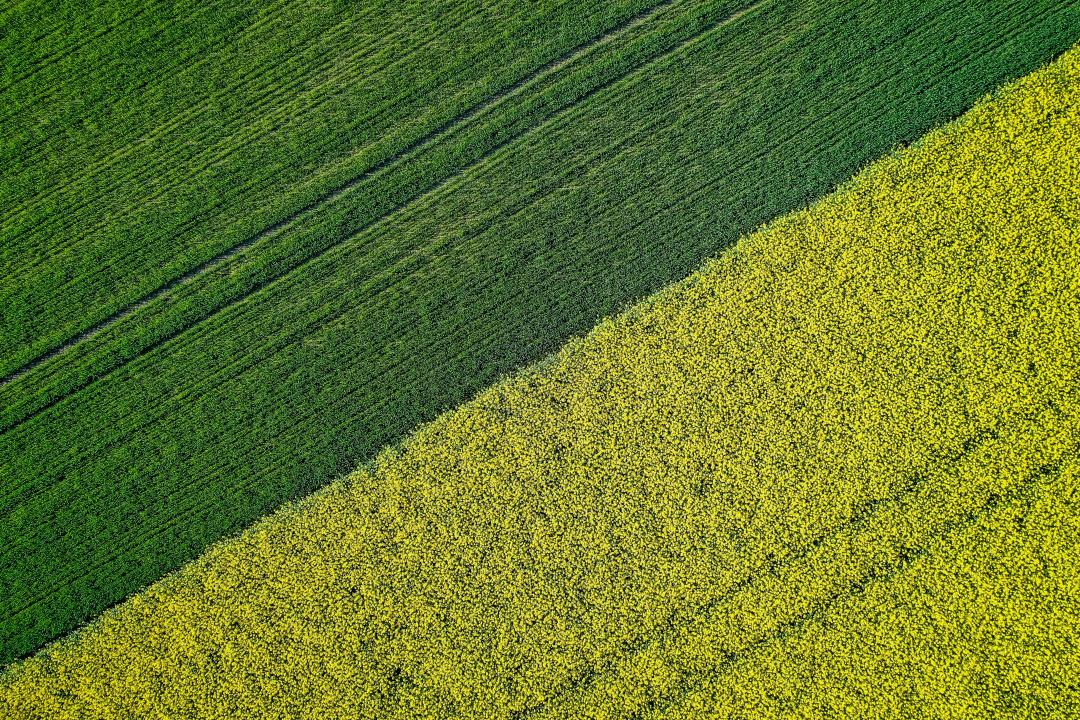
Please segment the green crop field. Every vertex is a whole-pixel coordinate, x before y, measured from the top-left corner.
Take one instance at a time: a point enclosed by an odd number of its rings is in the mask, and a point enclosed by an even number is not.
[[[22,717],[690,718],[1069,717],[1080,703],[1080,568],[1080,44],[1050,64],[985,98],[958,119],[879,159],[822,199],[745,236],[695,273],[602,322],[540,363],[508,377],[381,452],[362,468],[255,524],[0,676],[0,715]]]
[[[1062,0],[897,3],[861,1],[519,3],[441,0],[423,3],[174,4],[114,2],[95,5],[24,2],[3,10],[0,146],[6,169],[0,212],[0,662],[25,655],[199,554],[208,544],[369,459],[383,446],[641,296],[679,278],[758,224],[809,202],[882,153],[965,111],[980,95],[1052,58],[1080,37],[1080,7]]]

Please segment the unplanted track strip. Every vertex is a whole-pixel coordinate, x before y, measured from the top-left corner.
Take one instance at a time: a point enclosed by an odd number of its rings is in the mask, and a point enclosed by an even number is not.
[[[258,242],[272,236],[309,215],[319,207],[340,197],[365,181],[413,157],[423,148],[487,111],[520,94],[533,83],[539,83],[597,47],[607,43],[658,15],[680,0],[665,0],[645,13],[639,14],[622,25],[558,58],[498,94],[434,129],[385,160],[373,166],[360,175],[324,193],[298,210],[267,227],[258,233],[193,268],[128,306],[25,364],[0,379],[0,388],[16,380],[40,365],[57,357],[76,345],[96,336],[125,318],[131,316],[171,291],[215,269]],[[440,186],[436,185],[424,191],[421,196]],[[755,6],[768,0],[759,0]]]
[[[344,184],[324,194],[294,213],[162,286],[136,303],[116,313],[0,379],[0,388],[21,378],[38,367],[60,356],[72,348],[99,335],[113,326],[134,315],[168,294],[214,271],[252,246],[273,236],[357,187],[363,182],[388,171],[417,154],[425,146],[439,140],[483,113],[522,93],[529,84],[542,81],[590,50],[645,22],[679,0],[667,0],[644,17],[638,16],[620,29],[597,38],[568,57],[559,58],[530,78],[523,79],[503,93],[438,128],[391,157]],[[350,235],[292,264],[284,271],[248,289],[245,293],[219,305],[193,323],[189,323],[147,345],[104,373],[95,376],[0,430],[6,433],[122,366],[265,287],[313,261],[360,232],[387,219],[406,206],[440,189],[522,135],[517,135],[493,146],[482,155],[438,182],[353,231]],[[691,37],[594,88],[554,114],[543,119],[538,125],[528,128],[523,134],[578,105],[599,92],[655,62],[682,49],[707,32],[734,21],[769,1],[758,1],[704,28]]]

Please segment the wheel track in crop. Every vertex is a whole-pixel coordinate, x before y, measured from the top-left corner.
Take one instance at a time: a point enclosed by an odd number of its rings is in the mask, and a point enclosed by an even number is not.
[[[812,128],[816,123],[827,120],[846,108],[841,106],[828,115],[817,118],[816,121],[808,123],[790,134],[788,138],[793,138]],[[716,185],[716,180],[711,183],[702,185],[693,191],[695,196],[707,191]],[[764,155],[760,155],[748,159],[746,162],[742,163],[739,167],[745,167],[751,163],[760,159]],[[853,100],[872,92],[875,87],[880,87],[880,85],[870,86],[864,91],[860,93]],[[372,228],[364,228],[357,232],[357,236],[372,229]],[[921,92],[933,86],[933,85],[922,86],[918,91]],[[802,97],[795,97],[792,101],[792,105],[798,103]],[[410,247],[403,255],[411,254],[416,251]],[[504,215],[499,217],[499,222],[512,216]],[[643,129],[646,133],[654,128],[651,126]],[[834,138],[840,138],[840,135],[834,133]],[[968,58],[965,58],[958,62],[964,62]],[[558,186],[551,188],[557,190]],[[56,401],[58,402],[64,398],[61,398]]]
[[[389,54],[393,48],[375,45],[370,48],[358,48],[339,62],[331,58],[312,66],[306,74],[291,77],[287,84],[278,84],[268,73],[279,71],[285,64],[268,64],[255,68],[238,82],[173,116],[135,143],[123,145],[64,187],[28,199],[26,203],[40,203],[58,192],[70,190],[95,178],[90,174],[106,169],[133,154],[147,144],[176,131],[206,110],[218,99],[261,82],[255,102],[243,118],[236,118],[236,132],[204,149],[198,142],[201,138],[185,140],[200,149],[178,160],[190,160],[216,152],[212,157],[203,157],[200,165],[190,168],[172,159],[169,168],[171,182],[143,199],[137,207],[126,206],[116,218],[123,219],[139,211],[141,205],[152,203],[186,180],[219,164],[258,138],[267,122],[279,125],[296,114],[317,110],[329,101],[329,97],[317,95],[322,85],[342,79],[355,82],[385,73],[409,60],[408,56],[399,58],[389,66],[375,67],[368,73],[349,78],[348,73],[361,68],[361,63],[375,55]],[[113,179],[113,185],[103,188],[99,194],[114,193],[133,183],[147,183],[152,178],[160,177],[157,166],[139,165],[128,167],[129,173]],[[57,234],[75,230],[81,218],[73,213],[93,208],[94,196],[80,193],[80,204],[72,205],[71,212],[54,221],[68,224],[54,228]],[[78,233],[48,254],[34,259],[32,268],[59,254],[80,238],[109,225],[108,221],[99,220],[98,224]],[[291,98],[308,104],[297,107],[291,104],[279,105],[270,113],[262,112],[280,98]],[[327,38],[336,39],[338,34],[347,34],[351,26],[340,22]],[[437,43],[438,37],[409,48],[412,53]],[[405,35],[402,45],[408,46],[408,31],[402,30],[392,36]],[[302,60],[294,56],[290,58],[301,70],[306,67]],[[460,17],[453,28],[458,27],[473,16]],[[251,135],[239,143],[235,143],[236,136]],[[374,115],[360,119],[361,123],[379,117]],[[208,209],[216,208],[221,202],[216,200]],[[328,66],[334,66],[327,75]],[[251,187],[250,181],[243,188]]]
[[[339,198],[373,176],[387,171],[416,155],[421,148],[450,133],[454,129],[519,94],[531,83],[539,82],[590,50],[617,37],[621,32],[641,24],[648,18],[639,18],[622,27],[621,31],[612,31],[581,46],[568,58],[560,58],[520,81],[502,93],[437,128],[389,158],[367,170],[360,175],[322,195],[288,216],[160,287],[134,304],[130,305],[15,370],[0,380],[1,388],[20,378],[35,368],[61,355],[72,347],[98,335],[104,330],[137,313],[171,291],[214,270],[257,243],[300,221],[320,207]],[[493,148],[485,155],[416,196],[413,200],[436,191],[462,172],[484,160],[490,154],[509,143],[512,139]],[[241,300],[270,282],[266,281],[200,318],[197,322],[201,322]],[[276,276],[273,280],[296,270],[340,243],[336,243],[303,260]],[[651,12],[657,14],[679,0],[666,0]],[[399,205],[368,224],[373,224],[391,215],[404,205]],[[160,340],[123,362],[129,362],[158,344]],[[767,1],[760,0],[745,12]],[[188,325],[174,333],[179,334],[192,325]],[[587,95],[576,102],[587,100]]]
[[[246,355],[235,363],[232,371],[228,365],[216,371],[214,375],[204,380],[204,388],[209,389],[232,380],[241,375],[265,359],[308,339],[303,333],[289,336],[289,330],[283,336],[284,344],[266,344],[261,350],[261,356]],[[502,212],[489,222],[471,232],[468,236],[453,244],[437,246],[437,250],[456,249],[465,243],[476,243],[481,234],[491,229],[495,224],[512,219],[536,202],[559,190],[563,180],[579,172],[579,167],[571,167],[563,170],[563,177],[556,178],[554,183]],[[400,264],[387,266],[367,281],[379,285],[364,289],[365,296],[377,297],[395,284],[389,281],[402,273],[401,262],[412,261],[419,252],[430,253],[430,248],[410,248],[387,261]],[[599,155],[578,161],[578,165],[590,165],[596,162],[608,162],[630,147],[636,137],[631,135]],[[309,325],[325,329],[331,328],[350,308],[346,307],[330,314],[307,319]],[[174,397],[175,402],[188,405],[199,400],[202,394],[197,386]],[[158,419],[154,417],[145,423],[124,432],[137,432]],[[644,127],[639,129],[638,135],[648,135],[652,128]],[[121,442],[129,436],[125,436],[116,439]],[[410,277],[415,268],[407,272]],[[528,292],[527,287],[519,292]]]
[[[753,588],[761,577],[779,577],[796,563],[805,559],[845,533],[862,527],[885,508],[897,505],[912,496],[927,484],[932,476],[950,472],[971,457],[981,447],[999,440],[1009,424],[1013,430],[1023,425],[1034,426],[1035,422],[1026,417],[1027,422],[999,423],[997,427],[983,429],[970,436],[953,451],[939,454],[939,464],[930,463],[921,471],[910,473],[896,491],[882,498],[868,498],[847,518],[799,546],[786,548],[782,556],[757,565],[740,579],[697,607],[677,607],[653,628],[628,643],[620,650],[605,658],[602,669],[585,668],[541,702],[512,715],[513,720],[525,720],[544,713],[552,701],[590,689],[613,675],[620,663],[632,663],[651,649],[678,635],[680,631],[708,622],[709,618],[742,593]],[[911,560],[926,550],[935,538],[945,535],[958,523],[965,523],[973,513],[977,516],[1028,489],[1049,472],[1060,472],[1062,463],[1075,454],[1075,447],[1056,460],[1045,463],[1010,489],[1009,494],[990,498],[975,510],[961,511],[959,518],[943,519],[944,529],[921,538],[920,546]],[[717,669],[726,668],[755,649],[781,637],[792,629],[803,625],[825,610],[835,601],[850,594],[846,588],[819,600],[815,611],[779,621],[776,628],[745,647],[737,649],[718,665]],[[859,571],[861,581],[884,579],[889,575],[875,575],[872,568],[870,573]],[[1037,414],[1044,415],[1050,410],[1047,406]]]
[[[231,259],[244,249],[308,215],[316,208],[339,197],[376,173],[393,166],[416,154],[417,150],[488,110],[519,94],[532,83],[541,82],[578,57],[585,55],[595,47],[613,40],[626,31],[631,30],[680,0],[665,0],[650,11],[639,15],[615,29],[595,38],[531,73],[501,92],[437,127],[382,161],[368,168],[342,185],[331,188],[300,208],[254,235],[234,245],[151,292],[140,300],[120,310],[49,351],[24,364],[0,380],[0,388],[43,363],[63,353],[72,346],[83,342],[124,317],[136,313],[159,297]]]
[[[153,539],[163,535],[173,526],[183,526],[204,514],[216,506],[216,498],[206,502],[197,499],[194,503],[188,505],[178,513],[163,513],[162,518],[165,522],[155,522],[149,524],[153,529],[145,535],[137,538],[125,549],[113,556],[104,560],[85,574],[89,575],[122,559],[127,553],[144,544],[146,539]],[[212,382],[206,381],[207,392],[242,375],[256,365],[259,360],[243,367],[241,359],[241,366],[227,377],[214,377]],[[305,422],[304,418],[295,418],[290,425],[285,426],[267,441],[252,449],[254,451],[273,446],[277,440]],[[327,319],[321,318],[311,322],[318,325],[321,331],[331,329],[348,315],[346,309]],[[289,348],[306,340],[307,336],[285,338],[286,343],[270,349],[262,358],[267,359]],[[390,268],[383,274],[387,280],[375,293],[380,293],[392,287],[392,278],[400,278],[399,268]],[[259,486],[262,479],[259,475],[253,475],[234,491],[239,496],[246,489]],[[387,376],[399,369],[399,365],[392,364],[383,368],[381,372],[371,378],[368,382],[374,382]],[[348,393],[338,404],[348,405],[351,398],[362,393],[366,386],[361,385],[349,389]],[[122,510],[112,507],[100,509],[94,516],[119,516]],[[488,306],[485,311],[477,313],[477,319],[472,322],[471,326],[483,325],[482,319],[487,313],[497,311],[497,306]],[[197,402],[206,392],[180,398],[176,402],[186,405]],[[75,575],[67,578],[54,588],[53,592],[74,580],[78,580],[81,576]],[[671,203],[655,214],[639,222],[645,222],[671,208],[676,203]],[[530,293],[531,287],[523,287],[512,297],[520,297]],[[493,222],[479,233],[470,236],[470,240],[478,242],[480,235],[496,223]],[[532,204],[529,203],[515,209],[512,215],[517,215]],[[136,432],[154,423],[152,419],[130,432]],[[679,233],[681,229],[670,230],[666,237],[672,238]],[[549,191],[542,193],[542,198],[558,190],[558,185]],[[624,199],[624,204],[634,204],[634,196]],[[696,194],[708,191],[709,186],[703,186]],[[184,487],[180,486],[175,491],[182,493]],[[52,593],[48,593],[38,600],[45,599]],[[222,466],[213,470],[226,469]],[[598,248],[596,252],[602,252],[602,248]],[[537,281],[537,286],[545,283]],[[445,345],[445,338],[440,338]],[[128,438],[121,438],[121,443]]]
[[[489,223],[467,237],[460,242],[475,241],[479,234],[488,231],[497,222],[512,218],[526,208],[559,188],[561,179],[577,173],[578,167],[563,169],[561,176],[543,192],[538,192],[497,216],[493,223]],[[614,147],[603,150],[596,156],[578,160],[578,165],[588,165],[600,158],[605,162],[615,157],[639,137],[648,135],[652,127],[639,128],[637,133],[621,139]],[[376,276],[370,279],[369,282],[385,281],[401,268],[397,264],[417,254],[417,248],[407,247],[404,251],[389,260],[390,266],[386,267]],[[206,385],[208,389],[238,376],[257,364],[260,358],[248,355],[239,360],[242,366],[227,378],[219,374],[228,371],[229,367],[219,369],[211,379],[213,385]],[[286,335],[284,345],[264,346],[265,351],[261,358],[267,358],[305,339],[303,335],[291,337]],[[310,320],[310,324],[324,325],[340,317],[347,308],[334,315]],[[188,404],[196,401],[201,397],[200,393],[195,395],[185,394],[176,396],[174,400]],[[376,295],[392,286],[391,282],[384,282],[374,291]],[[373,233],[378,228],[364,228],[353,236],[365,233]],[[145,424],[128,431],[136,432],[159,418],[153,418]],[[551,117],[544,122],[552,122],[562,118]],[[572,107],[564,109],[563,114],[573,111]],[[197,392],[197,386],[190,391]],[[517,135],[514,140],[521,139]]]
[[[1075,447],[1068,455],[1059,460],[1043,464],[1004,494],[993,493],[979,506],[943,523],[941,529],[928,537],[913,551],[900,551],[898,559],[886,565],[872,567],[857,580],[827,595],[807,610],[778,624],[775,628],[740,648],[732,651],[713,667],[714,674],[726,674],[739,662],[752,656],[759,650],[799,632],[811,623],[824,617],[838,602],[847,598],[862,596],[872,586],[895,578],[911,567],[918,559],[929,556],[933,551],[933,544],[952,533],[968,529],[997,510],[1010,504],[1022,502],[1029,504],[1037,497],[1039,481],[1061,475],[1075,459]],[[656,710],[665,711],[692,693],[701,689],[704,676],[683,674],[675,688],[648,704],[632,717],[640,717],[641,713]],[[709,608],[711,614],[716,608]]]
[[[48,261],[63,264],[63,257],[78,256],[80,239],[99,232],[117,220],[126,220],[144,211],[146,205],[166,200],[167,195],[191,180],[226,164],[228,160],[260,140],[266,133],[265,123],[272,123],[272,133],[291,118],[320,110],[333,99],[333,95],[320,92],[324,84],[341,81],[350,71],[368,67],[360,62],[368,57],[359,52],[357,57],[351,56],[340,72],[316,80],[306,75],[285,86],[271,85],[273,92],[260,96],[248,115],[255,120],[239,127],[235,133],[218,141],[208,150],[197,150],[193,155],[182,160],[200,157],[200,164],[190,169],[184,163],[171,163],[168,183],[137,203],[124,206],[116,215],[97,220],[88,230],[76,232],[81,218],[76,217],[69,226],[58,229],[57,233],[70,233],[65,245],[57,246],[58,255],[42,255],[35,259],[34,268]],[[195,231],[208,215],[252,190],[257,190],[273,178],[272,174],[249,176],[233,195],[217,195],[196,215],[187,218],[163,238],[164,244],[175,243]],[[313,179],[305,181],[307,187],[364,154],[376,155],[393,153],[393,146],[380,151],[377,137],[351,151],[346,157],[320,170]],[[397,104],[415,98],[422,89],[430,89],[429,84],[409,90],[369,115],[354,121],[352,127],[361,127],[381,121],[386,115],[396,111]],[[114,185],[106,189],[106,194],[119,194],[129,185],[150,182],[157,167],[140,165],[133,168],[135,175],[118,179]],[[390,65],[376,68],[374,72],[347,79],[350,84],[381,75],[411,60],[411,56],[401,58]],[[297,107],[291,104],[273,106],[280,98],[303,94],[300,100],[308,104]],[[136,266],[128,272],[138,272],[138,256],[126,256],[120,260]],[[437,37],[410,49],[414,52],[428,48],[438,42]],[[465,14],[452,27],[459,28],[474,17]],[[91,198],[77,211],[92,210]],[[218,254],[223,256],[232,248],[238,246],[236,242]],[[373,163],[369,161],[359,172],[365,172]],[[230,222],[237,223],[241,218],[233,217]],[[206,158],[211,151],[218,154]],[[213,262],[213,257],[203,262]]]
[[[300,338],[292,340],[294,341],[289,342],[283,347],[279,349],[276,349],[272,352],[278,352],[279,350],[283,350],[298,341],[302,341],[306,339],[307,338]],[[198,506],[194,508],[194,511],[197,512],[203,508],[202,506]],[[241,368],[239,372],[242,373],[248,368]],[[334,322],[333,318],[330,322]],[[377,292],[378,294],[378,290],[376,290]],[[198,395],[197,398],[198,400]]]

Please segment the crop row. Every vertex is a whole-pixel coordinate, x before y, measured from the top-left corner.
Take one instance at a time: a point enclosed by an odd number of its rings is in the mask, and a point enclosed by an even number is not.
[[[8,60],[0,71],[0,93],[39,77],[47,77],[53,66],[64,62],[71,56],[104,37],[127,28],[153,8],[154,4],[149,1],[133,12],[125,0],[104,0],[89,9],[76,2],[63,2],[46,5],[42,3],[10,3],[0,13],[6,32],[0,36],[0,51]]]
[[[697,607],[681,608],[652,634],[628,644],[616,658],[575,678],[560,692],[527,712],[530,717],[573,717],[586,707],[592,717],[729,717],[756,707],[760,717],[781,716],[795,708],[823,715],[838,715],[854,701],[893,708],[874,716],[904,716],[897,709],[913,697],[941,694],[920,707],[949,706],[961,698],[974,709],[989,710],[996,704],[986,693],[1008,695],[1016,681],[995,668],[1021,669],[1040,691],[1028,700],[1033,716],[1048,714],[1067,694],[1068,678],[1054,657],[1054,647],[1070,641],[1040,623],[1062,622],[1071,612],[1059,603],[1074,573],[1053,555],[1056,588],[1023,572],[1023,564],[1005,558],[998,574],[1006,576],[1015,568],[1012,597],[986,598],[966,561],[955,559],[985,550],[965,547],[967,530],[975,523],[1023,537],[1026,507],[1037,497],[1055,508],[1051,517],[1038,520],[1042,534],[1059,535],[1077,522],[1075,501],[1069,498],[1068,484],[1078,473],[1076,415],[1040,414],[1039,424],[995,432],[944,467],[929,468],[908,480],[892,497],[870,501],[843,524],[781,558],[764,563],[736,585]],[[907,588],[921,583],[903,577],[934,554],[959,564],[940,596],[956,596],[949,606],[924,589],[918,608],[939,630],[918,644],[911,639]],[[853,622],[848,610],[865,592],[879,593],[868,610],[895,634],[877,633],[878,642],[855,646],[831,641],[830,635]],[[942,657],[978,657],[987,677],[976,682],[953,662],[934,666]],[[794,667],[777,663],[813,628],[818,634]],[[983,633],[967,634],[963,629],[973,618],[995,616],[996,643]],[[826,689],[809,678],[835,661],[830,680],[839,686]],[[785,688],[782,694],[772,687],[762,703],[761,687],[770,683]],[[900,584],[904,591],[873,589],[878,585]],[[1019,634],[1025,627],[1028,647],[1011,639]],[[1000,516],[1002,509],[1011,507],[1016,518]],[[879,682],[876,694],[864,691]]]
[[[535,74],[524,84],[459,118],[421,143],[385,160],[324,196],[284,222],[264,230],[175,285],[167,285],[133,312],[125,312],[87,339],[82,339],[41,367],[34,368],[0,388],[5,404],[0,430],[6,430],[33,413],[159,343],[179,333],[381,219],[484,158],[522,132],[630,70],[636,64],[670,47],[688,32],[686,18],[676,15],[620,35],[620,45],[575,55],[576,64],[559,63],[555,71]],[[692,18],[696,23],[710,17],[725,17],[724,4],[705,3]]]
[[[1069,644],[1065,620],[1076,601],[1071,555],[1080,419],[1080,290],[1075,229],[1080,225],[1080,48],[999,93],[907,150],[880,160],[832,195],[743,239],[699,272],[601,324],[548,359],[441,416],[349,477],[277,513],[109,612],[87,629],[8,671],[0,686],[9,713],[79,714],[84,702],[104,717],[197,708],[206,717],[242,712],[304,716],[618,716],[746,708],[757,688],[779,687],[766,711],[782,713],[798,687],[826,688],[800,699],[824,708],[889,701],[864,692],[876,667],[890,688],[931,695],[943,688],[983,713],[1024,683],[1032,696],[1015,700],[1038,712],[1070,688],[1054,649]],[[987,659],[991,689],[964,674],[963,651]],[[827,669],[834,648],[851,648],[847,674]],[[918,644],[927,623],[958,646]],[[1001,634],[967,629],[988,614]],[[857,629],[875,627],[877,643],[857,645]],[[986,598],[975,583],[985,579],[1007,589]],[[794,653],[799,658],[791,673],[775,672]]]
[[[700,674],[679,696],[658,703],[641,717],[729,717],[743,713],[761,717],[786,717],[794,707],[831,717],[908,717],[914,715],[952,715],[1067,718],[1080,699],[1075,679],[1077,633],[1074,620],[1080,610],[1075,565],[1078,509],[1076,491],[1080,467],[1075,457],[1036,473],[1037,481],[1006,498],[989,500],[986,509],[960,523],[916,557],[905,558],[904,572],[875,577],[760,648],[749,661],[734,663],[728,672]]]
[[[905,14],[875,3],[806,5],[776,0],[728,24],[708,25],[668,53],[559,112],[395,213],[188,330],[163,342],[0,436],[3,487],[0,580],[7,656],[26,652],[193,557],[209,543],[372,456],[381,447],[512,369],[553,351],[568,335],[588,329],[599,317],[676,278],[756,224],[805,202],[881,151],[970,103],[968,94],[1045,56],[1077,22],[1075,8],[1007,2],[975,16],[967,5],[918,6]],[[348,204],[295,230],[299,242],[349,226]]]
[[[81,86],[88,78],[72,70],[68,93],[56,97],[57,112],[44,127],[37,120],[48,112],[47,104],[27,106],[17,117],[28,130],[11,141],[10,178],[3,188],[6,219],[3,223],[5,321],[0,343],[5,374],[301,207],[355,175],[542,64],[635,14],[645,0],[619,0],[584,11],[568,2],[536,3],[510,10],[494,2],[447,2],[391,16],[388,28],[366,16],[369,11],[316,13],[287,3],[262,13],[239,35],[215,12],[197,16],[210,27],[186,27],[174,40],[192,45],[189,64],[134,88],[115,88],[117,73],[105,74],[99,94]],[[184,55],[187,48],[158,47],[156,33],[146,47],[126,52],[127,35],[117,36],[123,47],[106,47],[129,64],[140,58],[137,74],[152,75],[161,56]],[[77,88],[81,103],[70,101]]]

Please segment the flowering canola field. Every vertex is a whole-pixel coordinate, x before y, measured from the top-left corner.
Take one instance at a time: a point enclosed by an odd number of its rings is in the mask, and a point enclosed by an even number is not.
[[[684,281],[606,321],[541,364],[510,378],[430,424],[346,479],[282,510],[114,609],[86,629],[9,669],[0,682],[0,713],[6,717],[286,716],[291,717],[849,717],[1015,715],[1063,717],[1080,702],[1078,649],[1080,507],[1080,49],[981,102],[965,116],[871,166],[834,194],[755,233]]]

